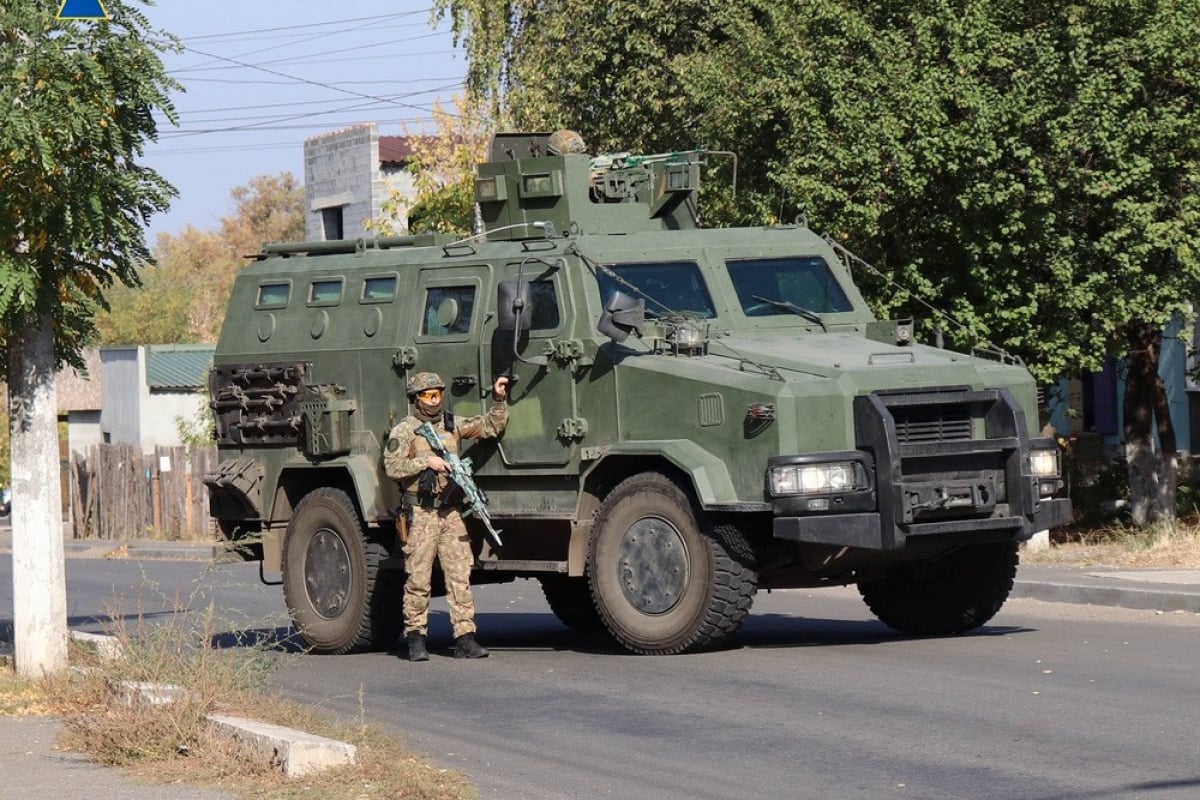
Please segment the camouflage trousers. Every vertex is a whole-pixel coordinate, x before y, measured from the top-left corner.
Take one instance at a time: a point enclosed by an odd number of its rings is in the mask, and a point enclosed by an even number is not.
[[[432,573],[435,556],[440,562],[445,581],[454,637],[475,632],[475,605],[469,582],[474,559],[467,533],[459,511],[455,509],[433,509],[413,508],[407,542],[402,549],[406,560],[407,578],[404,589],[404,604],[405,634],[412,632],[427,634]]]

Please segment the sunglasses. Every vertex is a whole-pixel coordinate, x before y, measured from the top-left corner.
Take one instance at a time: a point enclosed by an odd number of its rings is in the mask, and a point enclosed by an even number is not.
[[[416,398],[427,401],[432,400],[440,399],[443,390],[437,389],[428,389],[416,392]]]

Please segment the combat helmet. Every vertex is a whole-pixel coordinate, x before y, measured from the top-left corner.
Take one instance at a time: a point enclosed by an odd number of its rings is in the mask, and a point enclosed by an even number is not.
[[[581,135],[574,131],[565,129],[561,129],[551,134],[547,142],[547,149],[551,155],[581,154],[586,152],[586,145]]]
[[[437,373],[429,372],[422,372],[414,374],[408,381],[407,386],[407,395],[412,398],[417,392],[429,389],[445,389],[445,385],[442,379]]]

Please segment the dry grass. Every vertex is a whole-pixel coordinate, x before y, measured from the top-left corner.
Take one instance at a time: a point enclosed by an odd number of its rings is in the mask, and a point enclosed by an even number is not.
[[[1160,523],[1144,529],[1137,529],[1118,524],[1080,530],[1066,529],[1051,532],[1051,549],[1040,553],[1024,553],[1021,560],[1029,563],[1171,569],[1200,569],[1200,518],[1192,517],[1172,524]]]
[[[460,774],[425,763],[398,740],[369,725],[338,723],[264,691],[266,677],[288,654],[277,651],[272,641],[251,641],[232,648],[217,645],[230,637],[217,622],[212,607],[196,609],[193,597],[177,604],[178,612],[151,626],[140,613],[130,625],[114,624],[111,631],[121,644],[119,657],[105,661],[89,643],[71,642],[71,665],[88,667],[36,681],[15,677],[11,664],[0,663],[0,714],[53,714],[63,719],[62,747],[87,753],[98,762],[123,767],[152,782],[196,784],[217,787],[236,796],[256,800],[469,800],[477,794]],[[248,762],[225,741],[211,735],[204,715],[216,711],[242,715],[353,743],[357,747],[359,763],[296,779],[288,778],[265,764]],[[119,703],[112,687],[123,680],[174,684],[188,690],[184,701],[163,705]]]

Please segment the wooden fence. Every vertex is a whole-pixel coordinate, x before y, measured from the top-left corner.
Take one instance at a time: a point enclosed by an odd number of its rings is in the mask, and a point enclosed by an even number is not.
[[[107,539],[154,538],[171,540],[206,541],[214,538],[212,523],[208,513],[208,497],[202,476],[216,466],[216,448],[188,450],[183,447],[158,447],[153,455],[144,455],[137,446],[105,444],[90,447],[85,458],[76,456],[69,468],[71,513],[74,537]]]

